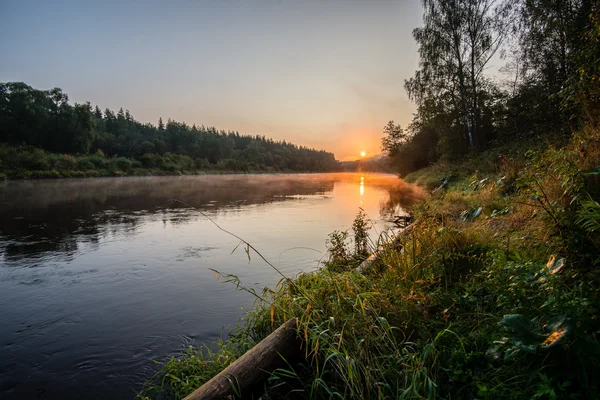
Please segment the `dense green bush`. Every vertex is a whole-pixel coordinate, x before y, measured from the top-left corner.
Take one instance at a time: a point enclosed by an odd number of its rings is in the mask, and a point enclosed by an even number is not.
[[[161,168],[163,160],[163,159],[160,155],[156,154],[146,153],[140,157],[140,161],[142,165],[146,168]]]
[[[51,155],[50,157],[53,161],[53,167],[60,170],[77,170],[77,161],[75,157],[71,155],[65,154],[60,155]]]
[[[105,168],[107,164],[107,162],[105,158],[99,155],[94,154],[96,155],[91,155],[80,158],[85,162],[86,167],[87,166],[91,165],[91,167],[87,168],[81,168],[84,169],[98,169]]]
[[[207,158],[197,158],[195,161],[195,168],[201,170],[209,169],[212,167]]]
[[[118,157],[113,159],[112,158],[109,162],[109,163],[112,167],[120,170],[126,172],[130,170],[136,166],[140,166],[140,163],[131,159],[130,159],[123,157]]]
[[[49,160],[46,154],[43,150],[35,148],[29,148],[29,147],[17,153],[17,158],[15,164],[17,167],[30,170],[45,170],[49,168]]]

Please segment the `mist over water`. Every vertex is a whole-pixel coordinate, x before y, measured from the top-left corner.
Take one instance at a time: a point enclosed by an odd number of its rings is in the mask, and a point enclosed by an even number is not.
[[[186,346],[212,342],[226,335],[253,301],[249,295],[215,281],[211,269],[236,275],[248,286],[259,288],[274,285],[281,277],[254,254],[249,261],[242,248],[232,253],[239,241],[216,227],[202,213],[208,216],[224,228],[246,239],[289,277],[316,268],[324,253],[327,234],[336,229],[348,229],[361,206],[374,223],[373,236],[389,227],[388,217],[423,196],[419,190],[393,176],[372,174],[316,174],[312,175],[253,175],[132,178],[7,182],[0,186],[0,357],[0,392],[3,398],[31,398],[52,399],[85,398],[133,398],[135,388],[159,368],[152,360],[162,361],[185,350]]]

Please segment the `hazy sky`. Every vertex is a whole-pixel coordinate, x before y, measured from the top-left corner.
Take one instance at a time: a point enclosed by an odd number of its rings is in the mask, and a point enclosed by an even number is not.
[[[417,68],[416,46],[411,34],[413,28],[421,24],[422,11],[418,0],[270,1],[266,0],[110,1],[14,1],[0,0],[0,81],[23,81],[40,90],[59,86],[76,102],[90,101],[104,109],[129,109],[137,120],[156,123],[159,117],[206,125],[247,134],[258,134],[334,152],[338,159],[357,158],[362,149],[370,154],[378,153],[383,126],[391,119],[404,125],[409,122],[414,108],[407,98],[402,84]]]

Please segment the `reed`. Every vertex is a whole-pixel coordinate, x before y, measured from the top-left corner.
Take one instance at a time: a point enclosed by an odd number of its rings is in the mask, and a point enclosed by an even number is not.
[[[335,398],[394,399],[433,399],[438,398],[519,399],[600,398],[600,346],[597,335],[600,330],[600,293],[598,207],[585,176],[599,172],[590,168],[590,161],[568,147],[546,150],[527,155],[514,179],[507,179],[515,165],[508,164],[484,172],[456,175],[451,184],[411,210],[416,218],[416,227],[400,239],[400,245],[382,255],[374,266],[363,274],[354,269],[364,255],[362,244],[353,246],[349,233],[334,232],[329,239],[329,258],[318,271],[283,278],[275,288],[253,293],[257,301],[226,341],[218,343],[217,350],[193,350],[166,363],[156,380],[139,393],[138,398],[182,398],[230,363],[292,316],[298,319],[298,333],[305,344],[302,360],[276,370],[264,384],[262,398],[327,399]],[[223,277],[239,289],[250,291],[234,276]],[[586,133],[585,141],[600,143],[598,131]],[[353,226],[365,229],[365,217]],[[591,163],[600,163],[599,153]]]

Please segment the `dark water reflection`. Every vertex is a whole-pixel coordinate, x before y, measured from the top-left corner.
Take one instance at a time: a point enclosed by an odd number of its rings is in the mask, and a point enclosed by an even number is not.
[[[359,207],[364,208],[380,230],[385,227],[387,214],[398,212],[397,205],[408,204],[420,196],[419,191],[394,177],[384,175],[324,174],[312,175],[171,177],[9,182],[0,186],[0,398],[78,398],[133,398],[134,390],[157,368],[150,360],[163,360],[182,351],[187,345],[210,342],[226,334],[252,300],[245,294],[215,282],[209,268],[236,274],[248,285],[272,285],[279,277],[255,256],[249,264],[244,252],[231,253],[238,240],[220,231],[198,212],[173,199],[189,204],[209,215],[225,228],[247,239],[290,276],[316,267],[322,253],[293,247],[309,247],[323,252],[326,235],[333,230],[349,228]]]

